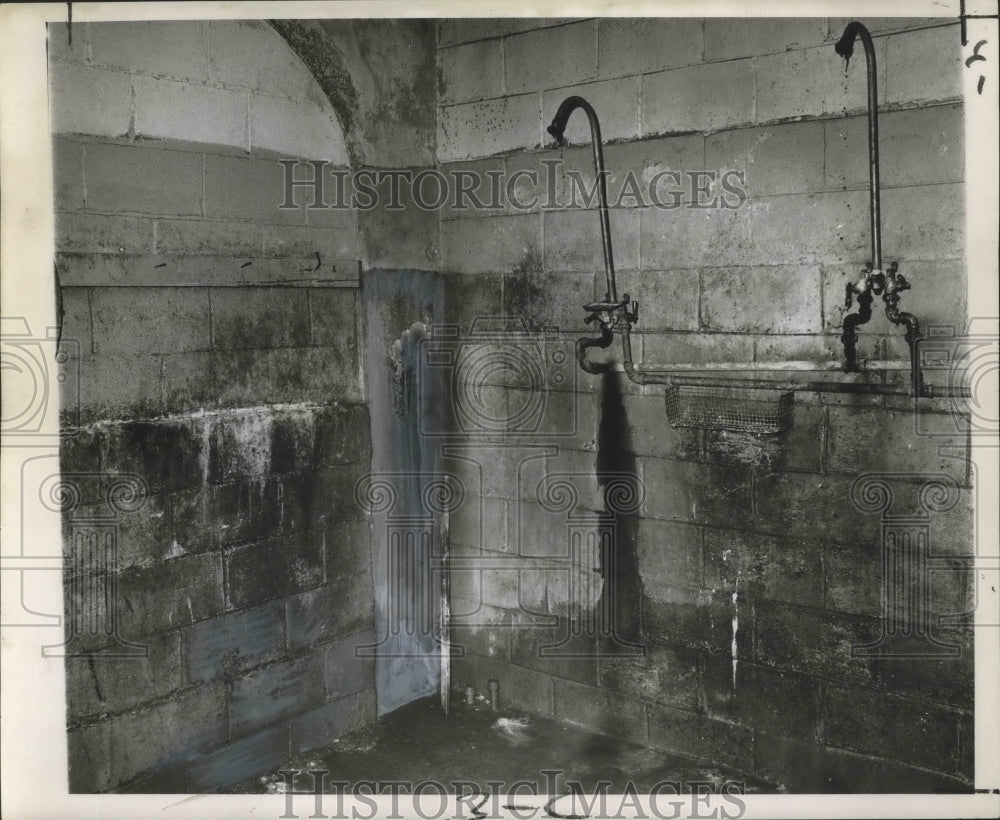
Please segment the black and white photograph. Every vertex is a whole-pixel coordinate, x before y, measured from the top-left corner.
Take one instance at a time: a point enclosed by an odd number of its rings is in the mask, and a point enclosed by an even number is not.
[[[513,818],[997,817],[1000,813],[1000,664],[998,162],[998,2],[839,3],[369,2],[11,3],[0,8],[2,251],[2,736],[4,817]]]

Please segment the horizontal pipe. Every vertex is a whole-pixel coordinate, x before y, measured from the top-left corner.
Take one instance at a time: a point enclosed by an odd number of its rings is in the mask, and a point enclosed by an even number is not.
[[[734,362],[682,363],[657,364],[639,363],[634,366],[636,372],[642,374],[668,373],[696,371],[747,371],[770,372],[824,372],[835,371],[844,372],[843,363],[838,361],[818,362],[803,360],[784,360],[786,361]],[[911,371],[910,361],[899,360],[868,360],[859,373],[878,371]]]

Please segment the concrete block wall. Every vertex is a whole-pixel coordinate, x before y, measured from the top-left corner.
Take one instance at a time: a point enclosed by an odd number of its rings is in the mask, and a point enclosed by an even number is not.
[[[909,400],[796,393],[792,429],[777,438],[673,428],[667,423],[662,389],[619,384],[627,423],[616,445],[645,491],[640,507],[629,516],[646,653],[643,657],[600,655],[601,642],[585,628],[604,592],[593,547],[571,560],[572,533],[594,528],[605,503],[597,479],[608,385],[572,367],[547,366],[541,379],[510,372],[475,397],[489,417],[513,419],[505,432],[479,430],[447,466],[465,485],[467,497],[452,519],[455,638],[469,652],[452,674],[457,688],[499,678],[502,698],[514,705],[674,751],[723,762],[803,791],[967,791],[972,780],[972,637],[967,629],[941,629],[935,634],[962,649],[958,659],[868,659],[852,655],[852,645],[874,642],[884,628],[879,514],[859,511],[849,499],[853,480],[866,472],[888,473],[899,513],[910,512],[922,474],[953,479],[959,488],[955,507],[929,516],[931,549],[955,561],[930,579],[931,616],[971,610],[970,579],[961,559],[972,554],[972,481],[964,455],[969,445],[947,402],[920,404],[920,419],[951,435],[921,436]],[[658,172],[716,172],[700,194],[689,181],[664,192],[677,207],[660,210],[623,197],[610,218],[620,287],[641,302],[635,358],[666,363],[840,358],[843,287],[869,260],[865,75],[859,44],[847,71],[832,47],[849,20],[819,18],[768,20],[450,20],[439,23],[438,157],[444,169],[503,173],[532,170],[544,181],[547,161],[563,162],[553,184],[561,203],[569,202],[572,170],[593,179],[585,116],[577,111],[567,127],[568,148],[554,148],[544,130],[564,96],[581,94],[600,116],[612,204],[629,171],[645,186]],[[874,34],[881,106],[884,253],[914,284],[902,302],[927,325],[965,326],[963,106],[958,25],[950,20],[862,20]],[[467,335],[476,316],[514,314],[533,330],[556,327],[569,339],[588,332],[581,305],[604,292],[597,213],[547,207],[544,185],[523,185],[513,190],[526,208],[504,196],[497,210],[442,212],[441,239],[451,316]],[[862,331],[861,355],[905,356],[899,331],[879,313]],[[718,183],[725,169],[746,174],[734,207],[691,207],[728,194]],[[545,477],[568,479],[567,508],[542,492]],[[523,410],[539,407],[540,425],[526,435]]]
[[[66,511],[66,604],[73,657],[66,660],[71,791],[206,792],[270,769],[294,754],[375,719],[373,661],[356,657],[354,647],[373,643],[370,527],[354,500],[354,483],[370,469],[369,417],[361,374],[362,331],[357,219],[353,211],[310,209],[301,194],[296,208],[279,209],[285,193],[281,158],[349,163],[345,140],[336,115],[310,71],[267,24],[216,21],[74,25],[71,48],[63,25],[49,31],[62,341],[80,388],[63,390],[62,472],[82,488],[78,506]],[[114,569],[115,634],[78,634],[73,616],[93,609],[90,562],[76,563],[88,522],[110,517],[118,536]],[[116,512],[107,499],[116,482],[136,475],[145,496],[138,508]],[[147,648],[145,656],[115,657],[121,641]]]

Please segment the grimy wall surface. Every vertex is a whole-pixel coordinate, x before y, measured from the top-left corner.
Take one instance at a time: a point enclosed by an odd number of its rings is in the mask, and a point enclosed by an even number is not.
[[[636,358],[663,362],[838,358],[843,286],[869,259],[864,70],[859,44],[847,71],[832,49],[847,20],[307,21],[74,25],[72,48],[63,25],[50,29],[58,272],[65,348],[79,365],[81,394],[65,391],[62,471],[81,491],[66,511],[68,646],[95,655],[67,658],[71,790],[206,791],[276,767],[285,757],[373,719],[382,697],[371,664],[352,651],[387,629],[385,545],[355,498],[355,483],[372,470],[373,430],[395,430],[417,453],[432,452],[464,491],[451,513],[455,639],[469,654],[454,664],[454,686],[498,678],[507,703],[773,778],[793,789],[892,791],[968,788],[972,775],[972,638],[962,627],[934,633],[962,650],[958,659],[883,659],[851,653],[883,634],[880,512],[850,499],[857,475],[888,472],[894,515],[918,514],[924,477],[955,482],[949,509],[927,515],[935,560],[928,617],[969,610],[972,483],[963,435],[918,436],[908,400],[796,393],[792,430],[771,438],[669,427],[662,390],[584,373],[574,363],[570,340],[587,330],[581,304],[604,294],[597,215],[591,210],[515,206],[504,194],[495,211],[385,207],[359,212],[309,208],[308,188],[296,190],[297,208],[282,209],[282,157],[327,161],[340,168],[531,173],[561,160],[555,191],[565,202],[572,169],[592,179],[584,117],[575,113],[560,151],[543,130],[564,96],[583,94],[600,115],[615,206],[611,221],[620,285],[642,304]],[[914,284],[901,303],[926,325],[964,325],[963,122],[957,25],[930,20],[864,20],[874,33],[882,114],[884,252]],[[498,315],[510,326],[549,334],[540,379],[510,369],[475,393],[476,407],[451,406],[453,428],[429,444],[399,412],[413,369],[400,368],[399,351],[445,319],[488,348]],[[110,521],[117,536],[116,584],[117,640],[94,640],[76,627],[103,575],[76,561]],[[629,170],[644,184],[666,170],[682,175],[669,210],[617,196]],[[903,357],[902,334],[879,313],[861,330],[861,355]],[[420,657],[381,663],[406,675],[395,693],[431,692],[437,672]],[[717,179],[696,191],[689,172],[745,172],[737,207],[690,207],[730,196]],[[939,434],[953,421],[948,402],[922,402],[921,417]],[[122,501],[120,482],[147,490],[141,502]],[[523,173],[513,192],[524,202],[533,193]],[[600,553],[614,531],[616,557]],[[372,378],[387,390],[376,408]]]
[[[317,746],[375,717],[373,660],[355,658],[354,647],[375,643],[369,523],[354,499],[354,484],[370,470],[370,425],[362,372],[363,334],[360,265],[415,263],[390,237],[399,226],[384,214],[314,209],[296,192],[298,207],[281,209],[285,192],[281,159],[324,160],[336,167],[383,161],[398,136],[348,128],[303,60],[267,23],[212,22],[74,25],[72,47],[65,26],[52,25],[49,41],[56,184],[57,254],[64,348],[78,363],[82,391],[64,390],[62,476],[82,489],[78,504],[65,512],[68,635],[73,653],[93,653],[67,659],[70,790],[206,791],[275,767],[295,751]],[[98,516],[112,517],[117,535],[115,637],[76,617],[92,606],[97,573],[90,547]],[[340,59],[365,98],[388,65],[371,49]],[[409,51],[429,66],[423,85],[433,91],[433,44],[417,30],[393,27],[397,37],[425,45],[396,49],[399,62]],[[108,504],[109,492],[122,479],[144,492],[146,501],[118,510]],[[401,93],[422,81],[418,70],[391,79]],[[148,647],[146,657],[133,657],[131,644]],[[400,44],[383,32],[382,48]],[[405,137],[424,139],[414,127]]]
[[[796,393],[792,430],[774,437],[672,428],[666,420],[663,390],[576,372],[557,385],[551,362],[536,434],[525,435],[525,413],[507,436],[468,435],[467,461],[453,464],[470,498],[452,517],[453,554],[468,559],[453,575],[456,639],[471,653],[454,670],[456,687],[498,678],[505,701],[601,731],[742,768],[803,790],[896,791],[968,788],[972,777],[972,639],[965,628],[939,629],[936,635],[963,651],[958,659],[883,659],[858,656],[851,647],[874,643],[884,631],[879,511],[851,501],[851,485],[861,473],[890,474],[891,515],[921,515],[917,493],[925,478],[955,480],[949,511],[928,513],[931,550],[941,556],[969,556],[972,549],[971,488],[965,436],[919,436],[909,399]],[[580,94],[596,108],[605,140],[618,288],[641,302],[635,358],[656,363],[839,359],[844,284],[869,261],[865,63],[860,41],[847,69],[833,48],[848,20],[818,18],[790,20],[572,20],[442,21],[439,28],[438,156],[445,170],[535,171],[546,181],[544,162],[562,160],[555,193],[569,202],[569,169],[593,179],[586,117],[577,110],[565,134],[574,147],[558,150],[544,131],[564,97]],[[927,325],[965,326],[963,114],[958,24],[947,20],[862,20],[874,33],[881,107],[884,253],[913,284],[901,303]],[[597,213],[545,207],[545,185],[522,176],[513,194],[535,208],[520,209],[505,196],[499,211],[443,213],[443,266],[466,333],[475,315],[514,314],[538,331],[548,326],[582,336],[585,301],[605,295]],[[637,475],[645,495],[618,508],[620,565],[609,574],[598,549],[610,475]],[[944,560],[929,582],[930,618],[971,610],[968,572]],[[644,186],[661,171],[680,172],[683,183],[663,190],[679,207],[661,210],[618,195],[628,171]],[[902,333],[887,321],[877,302],[874,320],[862,328],[861,356],[905,358]],[[498,384],[491,401],[514,416],[529,407],[530,385],[523,378]],[[744,201],[720,189],[725,170],[745,172]],[[923,402],[920,413],[949,429],[948,402]],[[621,640],[602,639],[599,612],[614,609]],[[701,194],[691,189],[690,171],[720,174]],[[705,204],[724,195],[738,207]],[[561,496],[550,482],[562,475]]]

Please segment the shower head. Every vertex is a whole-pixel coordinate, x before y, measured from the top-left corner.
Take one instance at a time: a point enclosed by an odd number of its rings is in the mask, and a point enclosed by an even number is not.
[[[848,61],[853,54],[853,48],[854,40],[859,36],[867,36],[870,44],[870,35],[865,27],[857,21],[853,21],[847,25],[841,38],[835,45],[835,49],[836,53]]]
[[[547,128],[548,133],[553,137],[559,146],[566,146],[564,135],[565,122],[560,123],[555,120]]]
[[[565,146],[566,142],[564,134],[569,117],[577,107],[583,108],[591,122],[592,130],[597,122],[591,106],[582,98],[578,96],[568,96],[560,105],[551,123],[547,128],[548,133],[553,137],[560,146]],[[600,139],[598,126],[596,140]]]

